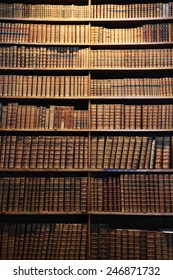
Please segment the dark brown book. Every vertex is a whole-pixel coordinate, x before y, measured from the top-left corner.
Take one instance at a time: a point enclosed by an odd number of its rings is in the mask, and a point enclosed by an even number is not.
[[[9,240],[10,228],[9,224],[5,223],[3,225],[1,239],[1,251],[0,256],[1,260],[6,260],[8,256],[8,244]]]
[[[96,165],[97,161],[96,162],[97,150],[97,137],[95,136],[93,136],[91,140],[91,160],[90,158],[91,162],[91,168],[96,169]],[[76,151],[76,147],[75,145],[75,149]],[[76,152],[75,153],[76,155]]]
[[[170,167],[171,150],[171,143],[170,138],[169,136],[165,136],[164,138],[163,136],[163,151],[162,168],[165,169],[169,169]]]
[[[14,168],[15,155],[16,151],[16,136],[11,136],[11,144],[10,151],[9,164],[9,168]]]
[[[43,260],[46,259],[46,256],[48,248],[48,243],[50,231],[50,225],[52,225],[47,223],[45,227],[44,240],[41,252],[41,257],[39,258]]]
[[[12,136],[6,136],[6,142],[5,151],[4,164],[4,168],[9,168],[10,153],[11,151],[11,144]]]
[[[65,178],[59,178],[59,197],[58,210],[59,212],[63,212],[64,210],[64,206],[65,194],[64,189],[65,191]]]
[[[140,241],[141,237],[140,234],[141,236],[141,230],[135,230],[133,231],[135,244],[134,249],[134,260],[140,260],[141,258],[141,245]]]
[[[87,211],[87,194],[88,178],[86,177],[82,177],[80,178],[81,184],[81,197],[80,201],[81,205],[81,211],[82,213],[86,213]],[[71,190],[71,195],[72,193],[72,188]],[[72,197],[71,199],[71,204],[72,202]],[[71,209],[72,211],[72,208]]]
[[[155,260],[156,258],[155,243],[155,232],[153,231],[147,231],[147,259],[150,260]]]
[[[121,250],[122,246],[122,229],[116,229],[115,232],[115,239],[116,251],[116,255],[115,259],[117,260],[121,260],[122,258],[122,248]]]
[[[97,260],[98,259],[99,249],[99,244],[98,240],[99,236],[99,231],[98,224],[92,224],[91,227],[91,232],[90,249],[91,253],[90,251],[90,256],[91,260],[95,260],[93,259]]]
[[[80,249],[80,260],[86,260],[87,258],[87,226],[86,224],[82,224],[81,240]]]
[[[74,148],[74,140],[75,140],[74,136],[70,136],[68,137],[67,138],[67,152],[66,163],[66,167],[67,169],[71,169],[73,168],[73,164],[74,160],[73,162]]]
[[[38,137],[34,136],[32,136],[31,140],[31,144],[30,159],[30,166],[28,166],[32,169],[36,169],[37,164],[37,160],[38,146]]]
[[[56,138],[55,136],[54,142],[55,146],[54,147],[54,160],[53,165],[55,169],[59,169],[60,167],[61,151],[61,146],[62,148],[61,143],[61,137],[57,136]]]
[[[36,168],[41,169],[43,168],[43,160],[44,156],[45,142],[46,137],[44,136],[39,136],[38,139],[38,151],[37,158],[36,162],[37,162],[36,164]]]
[[[67,138],[66,136],[62,136],[61,139],[61,154],[60,163],[60,167],[61,169],[65,169],[66,164],[67,150]]]
[[[31,138],[32,140],[31,136],[26,136],[24,137],[23,146],[22,162],[21,166],[22,168],[27,169],[29,168],[30,157],[31,145]]]
[[[147,250],[146,246],[147,242],[147,237],[146,235],[147,231],[143,230],[141,230],[140,235],[140,250],[141,248],[140,252],[141,250],[140,255],[141,256],[140,259],[142,260],[146,260],[147,258]]]

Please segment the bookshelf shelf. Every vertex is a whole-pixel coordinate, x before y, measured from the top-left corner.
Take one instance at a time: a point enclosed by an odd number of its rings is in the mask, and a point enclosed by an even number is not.
[[[65,173],[63,172],[70,173],[115,173],[119,174],[126,173],[132,174],[133,173],[147,173],[145,174],[152,173],[173,173],[173,169],[81,169],[52,169],[54,168],[48,169],[28,169],[22,168],[18,169],[14,169],[10,168],[12,169],[0,169],[0,172],[17,173],[58,173]]]
[[[171,17],[155,17],[129,18],[65,18],[67,19],[61,18],[55,18],[57,17],[51,18],[16,18],[2,17],[1,16],[0,21],[17,22],[34,22],[59,23],[83,23],[83,22],[87,23],[92,22],[90,23],[100,22],[104,23],[108,22],[109,23],[116,22],[120,23],[124,22],[126,23],[127,22],[128,24],[132,22],[156,22],[166,22],[173,21],[173,18]]]
[[[29,4],[24,0],[8,2],[0,4],[0,96],[0,229],[0,239],[2,235],[2,247],[0,259],[25,259],[31,257],[29,246],[25,248],[25,241],[35,244],[40,251],[43,247],[43,259],[133,259],[163,259],[168,251],[167,258],[173,259],[173,236],[163,233],[156,228],[172,227],[173,205],[173,131],[172,127],[173,117],[173,32],[173,2],[158,0],[137,1],[73,0],[37,0]],[[66,246],[68,253],[61,252],[60,239],[64,242],[61,247]],[[18,244],[20,239],[23,245],[24,257]],[[56,127],[75,127],[70,129],[52,129]],[[46,129],[34,129],[30,127],[46,127]],[[17,249],[11,248],[12,240]],[[115,249],[121,244],[121,252]],[[136,249],[141,245],[140,254]],[[74,246],[76,251],[68,249]],[[132,255],[128,255],[130,251],[134,251]],[[48,250],[48,256],[44,255]]]
[[[117,216],[121,215],[126,216],[162,216],[173,216],[173,213],[147,213],[142,213],[134,212],[136,213],[118,212],[92,212],[90,211],[86,213],[78,212],[52,212],[45,211],[41,212],[6,212],[0,213],[0,215],[15,215],[13,216],[22,215],[34,215],[32,216],[38,215],[40,216],[45,215],[49,216],[66,215],[88,215],[86,214],[95,215],[105,215],[103,216],[110,215]]]
[[[62,132],[67,133],[67,132],[70,133],[86,133],[91,131],[88,129],[53,129],[55,130],[51,129],[0,129],[0,132],[17,132],[15,133],[20,132],[18,133],[23,132],[31,132],[38,133],[36,132],[41,133],[49,133],[47,132],[54,133],[60,133],[58,132],[64,133]]]
[[[17,133],[24,132],[31,132],[38,133],[36,132],[43,133],[68,133],[89,133],[87,132],[96,133],[104,133],[102,134],[109,133],[120,133],[118,134],[125,133],[164,133],[173,133],[173,129],[8,129],[2,128],[1,130],[0,128],[0,132],[13,132]]]
[[[96,96],[80,97],[82,96],[76,97],[77,96],[71,97],[57,97],[39,96],[1,96],[0,98],[6,100],[33,100],[44,101],[42,100],[62,101],[71,100],[79,102],[82,100],[86,101],[91,100],[96,100],[100,101],[107,100],[122,100],[145,100],[146,102],[146,98],[148,100],[161,100],[159,101],[168,100],[173,100],[173,95],[171,96],[98,96],[100,97]]]
[[[106,71],[112,71],[127,72],[131,71],[129,72],[146,71],[144,72],[151,71],[172,71],[172,67],[152,67],[134,68],[130,67],[120,68],[102,68],[98,67],[94,68],[38,68],[34,68],[14,67],[0,67],[0,71],[12,71],[17,72],[22,71],[33,72],[31,71],[44,72],[65,72],[70,71],[68,72],[83,71],[99,72]]]
[[[113,215],[117,216],[115,215],[132,216],[173,216],[173,213],[147,213],[149,212],[145,213],[141,213],[135,212],[135,213],[119,212],[91,212],[90,210],[89,214],[94,215],[106,215],[104,216],[109,215]]]
[[[58,46],[56,45],[60,46],[71,47],[75,46],[80,47],[91,47],[98,48],[96,47],[103,48],[111,48],[130,47],[137,47],[139,48],[141,46],[148,47],[152,47],[156,48],[160,46],[162,47],[171,46],[173,45],[173,40],[172,42],[168,42],[166,41],[164,42],[145,42],[129,43],[131,42],[123,43],[63,43],[59,42],[55,43],[51,43],[33,42],[0,42],[0,45],[4,45],[13,46],[13,45],[22,46]]]
[[[0,215],[35,215],[33,216],[38,215],[40,216],[45,215],[50,216],[54,215],[52,216],[63,215],[87,215],[87,213],[77,212],[59,212],[51,211],[53,212],[49,211],[37,212],[24,212],[26,211],[20,212],[15,212],[11,211],[13,212],[6,212],[0,213]]]

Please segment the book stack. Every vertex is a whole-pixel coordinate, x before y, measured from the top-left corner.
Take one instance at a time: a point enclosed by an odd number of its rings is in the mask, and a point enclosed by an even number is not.
[[[102,43],[135,43],[156,42],[171,42],[173,41],[173,37],[172,33],[173,25],[170,23],[160,23],[156,24],[145,24],[141,26],[128,28],[120,28],[122,29],[117,28],[115,29],[111,28],[106,28],[102,26],[91,26],[91,31],[90,42],[95,44]]]
[[[93,136],[91,140],[91,168],[96,169],[161,169],[167,169],[172,168],[172,158],[173,152],[172,148],[173,142],[173,137],[167,136],[160,137],[137,136],[106,136],[108,137],[100,136]]]
[[[87,177],[58,177],[54,178],[36,177],[2,177],[0,183],[1,187],[0,192],[0,213],[32,213],[43,213],[47,212],[56,213],[58,212],[63,213],[69,212],[82,213],[86,213],[87,207]]]
[[[27,75],[0,75],[0,96],[15,96],[26,97],[26,96],[34,98],[35,97],[45,97],[49,98],[56,97],[81,97],[88,96],[88,87],[89,89],[88,80],[88,76],[41,76],[33,75],[35,76]]]
[[[94,68],[139,68],[168,67],[172,67],[173,65],[173,49],[170,49],[166,48],[164,49],[129,49],[115,50],[109,49],[91,50],[91,67]]]
[[[159,105],[137,105],[115,104],[91,104],[91,128],[96,129],[173,129],[173,105],[171,104],[163,105],[165,104]]]
[[[111,227],[107,224],[91,224],[91,259],[103,260],[107,259],[122,260],[171,260],[173,256],[173,236],[172,231],[167,231],[166,233],[160,230],[152,230],[130,229],[115,229]],[[94,246],[97,242],[98,246]]]
[[[24,68],[88,68],[88,48],[82,49],[77,48],[79,47],[57,47],[53,46],[49,47],[29,46],[22,45],[24,46],[15,45],[17,46],[0,46],[0,54],[2,54],[0,57],[0,67]]]
[[[90,208],[91,212],[110,212],[133,213],[173,213],[173,174],[121,174],[120,176],[114,177],[91,177],[91,191]]]
[[[36,4],[14,3],[0,3],[0,16],[2,17],[23,18],[60,18],[64,19],[73,18],[88,18],[89,12],[88,6],[70,5],[54,5],[40,4]]]
[[[2,242],[0,256],[0,260],[20,260],[33,259],[41,260],[50,259],[69,260],[73,259],[79,260],[86,259],[87,255],[86,249],[87,243],[87,225],[83,224],[41,223],[19,223],[5,224],[0,223],[0,238]]]
[[[21,23],[0,22],[0,29],[1,30],[0,37],[1,42],[32,43],[89,43],[89,25],[65,25],[43,24]]]
[[[18,136],[0,136],[0,147],[1,151],[0,160],[0,168],[19,169],[72,169],[84,169],[88,167],[88,137],[82,136]]]
[[[60,129],[83,129],[88,128],[88,110],[75,110],[73,106],[54,106],[52,105],[48,108],[43,106],[37,107],[39,106],[32,106],[20,105],[17,103],[8,103],[8,106],[1,106],[3,104],[0,104],[0,128],[15,129],[49,129],[53,130]]]
[[[167,3],[147,3],[127,4],[103,4],[99,5],[99,4],[91,6],[91,17],[94,18],[124,18],[142,18],[146,17],[147,18],[156,17],[160,18],[161,17],[171,17],[173,14],[173,5],[172,1]]]

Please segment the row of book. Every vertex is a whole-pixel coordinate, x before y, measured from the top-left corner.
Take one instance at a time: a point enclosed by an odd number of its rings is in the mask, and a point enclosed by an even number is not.
[[[89,36],[89,25],[69,25],[39,24],[20,23],[0,22],[0,42],[33,43],[98,43],[124,43],[159,42],[173,42],[172,28],[173,28],[171,23],[146,24],[141,26],[130,28],[120,28],[112,29],[106,28],[102,26],[91,26],[90,37]]]
[[[21,3],[11,3],[13,4],[5,3],[1,3],[0,8],[0,17],[10,17],[23,18],[21,17],[32,18],[89,18],[89,6],[70,5],[66,5],[34,4],[36,5]],[[172,17],[172,2],[166,3],[162,3],[158,2],[156,3],[148,3],[126,4],[111,4],[91,5],[91,18],[123,18],[160,17]]]
[[[109,49],[95,50],[91,50],[91,67],[94,68],[135,68],[158,67],[172,67],[173,65],[173,51],[172,49],[168,49],[164,48],[166,49],[137,49],[115,50]]]
[[[173,88],[173,78],[171,77],[165,77],[161,78],[132,78],[110,79],[91,79],[90,84],[90,95],[93,96],[120,96],[118,97],[133,96],[131,97],[140,96],[172,96]]]
[[[29,46],[0,46],[0,67],[12,67],[17,68],[15,67],[28,68],[88,68],[88,48],[82,49],[77,48],[79,47],[41,47],[37,46],[33,47]]]
[[[131,229],[115,229],[111,227],[107,224],[91,224],[91,259],[111,259],[122,260],[120,259],[129,260],[173,260],[173,232],[171,231],[164,232],[163,230],[153,230]]]
[[[6,106],[0,103],[0,128],[15,129],[48,129],[52,130],[61,129],[88,129],[88,110],[75,110],[73,106],[55,106],[51,104],[49,108],[42,106],[17,105],[19,103],[10,103]],[[115,104],[91,104],[91,128],[94,129],[173,129],[173,104],[151,105],[137,105]]]
[[[0,75],[0,96],[17,96],[48,97],[81,97],[88,96],[89,88],[89,80],[88,76],[48,76],[26,75]]]
[[[173,213],[173,174],[121,174],[120,176],[114,177],[91,177],[90,200],[90,212],[105,212],[140,213]]]
[[[5,3],[0,3],[0,16],[2,17],[23,18],[88,18],[89,14],[89,11],[88,6],[78,5],[59,5],[43,4],[39,4],[17,3],[7,3],[3,2]]]
[[[173,213],[173,174],[121,174],[120,176],[108,177],[91,177],[90,188],[90,212],[102,212],[141,213]],[[87,209],[87,194],[88,184],[87,177],[59,177],[55,178],[35,177],[2,177],[0,184],[0,213],[15,213],[22,212],[26,213],[63,212],[67,212],[86,213]]]
[[[34,169],[52,169],[71,169],[75,168],[84,169],[88,167],[88,137],[82,136],[12,136],[1,136],[0,143],[1,152],[0,159],[0,168],[21,168],[25,169],[29,168]],[[162,137],[135,136],[106,136],[93,136],[91,139],[91,168],[96,169],[146,169],[159,168],[168,169],[172,167],[172,159],[173,153],[172,149],[173,141],[173,137],[167,136]]]
[[[82,49],[77,48],[79,47],[50,47],[8,46],[2,46],[0,49],[0,67],[43,68],[88,68],[88,48]],[[91,50],[91,68],[105,68],[109,67],[110,68],[114,67],[121,68],[129,68],[162,67],[172,67],[173,49],[144,49],[110,50],[104,49],[102,50]]]
[[[91,140],[91,168],[94,169],[149,169],[157,168],[168,169],[172,167],[173,148],[173,137],[167,136],[162,137],[142,136],[106,136],[108,137],[100,136],[93,136]]]
[[[49,259],[56,260],[54,259],[65,260],[81,260],[87,258],[87,224],[72,224],[52,223],[8,223],[0,224],[0,233],[1,245],[0,260],[12,260],[21,259],[25,260],[30,259],[35,259],[40,260]]]
[[[52,130],[61,129],[83,129],[88,128],[88,110],[75,110],[73,106],[58,106],[50,105],[48,109],[48,107],[40,106],[36,106],[20,105],[17,103],[10,103],[9,102],[7,106],[3,106],[0,102],[0,128],[15,129],[54,129]]]
[[[0,148],[1,152],[0,159],[0,168],[12,168],[21,169],[19,168],[28,169],[65,169],[63,168],[72,169],[84,169],[88,167],[88,137],[82,136],[18,136],[0,136]]]
[[[113,43],[133,43],[154,42],[172,42],[173,40],[173,24],[169,23],[159,23],[157,24],[146,24],[141,26],[130,28],[117,28],[115,29],[111,28],[106,28],[102,26],[91,26],[90,44],[91,43],[108,43],[106,44]]]
[[[70,212],[85,213],[87,210],[87,177],[59,177],[55,178],[31,177],[2,177],[0,181],[0,212],[3,213],[21,212],[28,213],[60,212]]]
[[[41,43],[89,43],[89,25],[64,25],[46,24],[20,23],[0,22],[0,42],[10,42]]]
[[[120,4],[109,4],[91,5],[91,17],[96,18],[143,18],[148,17],[146,18],[157,17],[171,17],[173,14],[173,2],[166,3],[162,3],[156,2],[158,3],[150,3]]]
[[[53,76],[11,75],[0,75],[0,96],[19,96],[23,97],[27,96],[38,97],[85,97],[89,96],[89,87],[90,89],[90,95],[93,96],[135,96],[172,96],[173,88],[173,77],[153,78],[137,78],[101,79],[91,79],[89,84],[89,76]]]
[[[91,128],[94,129],[173,129],[173,104],[149,105],[137,105],[115,104],[91,104]]]

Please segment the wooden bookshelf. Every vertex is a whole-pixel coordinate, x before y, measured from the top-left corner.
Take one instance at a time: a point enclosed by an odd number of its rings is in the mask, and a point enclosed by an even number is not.
[[[0,160],[0,234],[2,238],[2,251],[0,259],[31,259],[32,252],[25,250],[24,237],[28,243],[28,236],[38,249],[38,254],[33,250],[33,258],[37,259],[41,258],[40,246],[48,247],[48,257],[44,253],[42,259],[173,259],[173,238],[170,232],[165,234],[157,228],[171,228],[173,211],[173,116],[173,68],[172,60],[173,32],[173,2],[168,0],[164,1],[93,0],[71,1],[36,0],[28,6],[25,0],[6,1],[0,4],[0,128],[1,155]],[[62,248],[68,247],[67,254],[62,250],[52,250],[49,246],[48,233],[53,247],[62,237]],[[9,251],[8,239],[13,244],[16,236],[16,241],[22,240],[24,249],[22,254],[19,246]],[[116,124],[127,120],[126,105],[132,123],[125,128],[116,127]],[[134,128],[134,122],[142,125],[146,122],[149,128]],[[135,248],[140,245],[149,249],[136,253]],[[65,113],[55,113],[58,107],[64,107]],[[70,120],[72,128],[66,128],[64,123]],[[118,242],[121,238],[123,251],[119,251]],[[128,241],[131,248],[131,254],[126,252]],[[69,117],[68,108],[73,107],[73,114]],[[45,244],[39,243],[39,237],[42,241],[45,234]],[[42,5],[35,13],[36,4]],[[149,248],[151,240],[155,249]],[[159,120],[158,128],[152,127]],[[115,124],[114,128],[109,126],[111,122]],[[114,65],[114,57],[119,58]],[[148,120],[146,121],[146,113],[148,109]],[[141,66],[141,59],[145,65]]]

